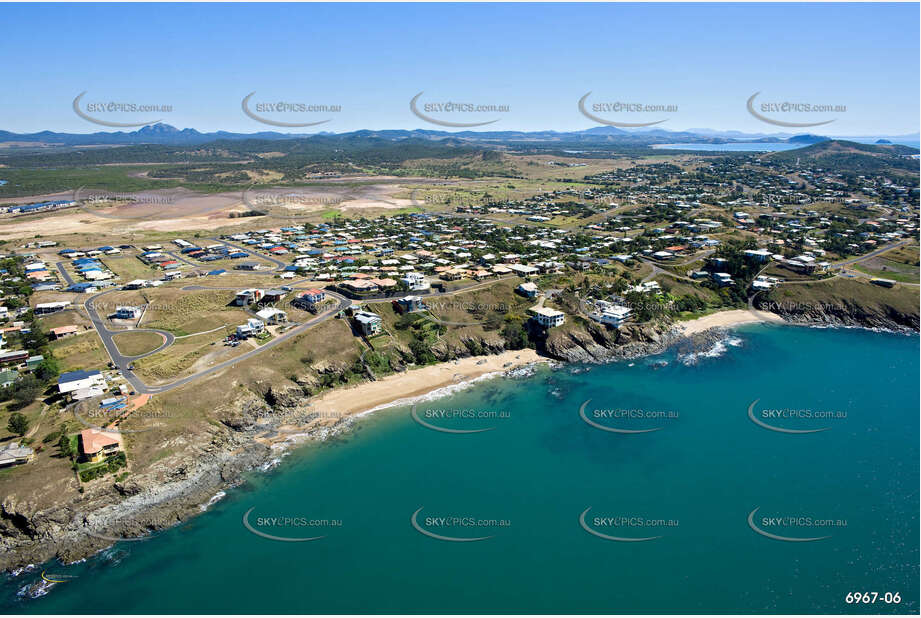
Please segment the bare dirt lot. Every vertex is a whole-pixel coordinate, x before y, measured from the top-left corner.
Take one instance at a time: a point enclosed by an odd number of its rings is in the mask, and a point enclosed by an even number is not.
[[[0,239],[29,238],[35,236],[39,225],[43,237],[71,234],[97,234],[137,232],[167,232],[185,230],[214,230],[221,227],[251,225],[262,217],[231,218],[231,214],[254,210],[268,213],[267,222],[277,223],[289,217],[296,218],[322,214],[330,209],[356,211],[367,209],[400,209],[415,205],[406,184],[433,182],[429,179],[374,178],[339,179],[302,187],[284,187],[252,188],[209,194],[178,188],[113,194],[87,189],[54,194],[2,199],[0,203],[28,203],[41,201],[78,199],[80,205],[58,211],[25,216],[7,215],[0,217]],[[102,195],[113,199],[97,200]]]

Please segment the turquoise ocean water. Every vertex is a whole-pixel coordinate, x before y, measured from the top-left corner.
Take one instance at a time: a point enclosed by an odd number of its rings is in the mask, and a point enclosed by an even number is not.
[[[463,430],[493,428],[480,433],[442,433],[419,425],[405,406],[367,416],[351,432],[323,445],[299,448],[271,472],[257,473],[201,516],[144,542],[122,542],[81,564],[45,564],[46,572],[73,577],[34,599],[24,593],[39,579],[40,567],[0,583],[0,609],[6,613],[445,613],[487,612],[572,613],[917,613],[919,609],[919,339],[868,331],[760,326],[742,327],[709,354],[691,358],[677,349],[656,357],[602,366],[539,368],[530,376],[484,381],[445,398],[417,403],[417,417],[432,425]],[[251,533],[242,523],[246,512],[253,530],[284,538],[324,537],[306,542],[276,541]],[[848,592],[877,592],[876,604],[848,605]],[[768,430],[749,419],[748,409],[757,420],[782,429],[828,429],[797,434]],[[425,532],[455,538],[490,538],[463,542],[443,541],[418,531],[410,521]],[[604,428],[657,431],[627,434],[594,427],[580,416],[580,407],[586,419]],[[758,533],[748,524],[764,532],[789,539],[826,537],[816,541],[778,540]],[[899,604],[883,602],[886,593],[898,593]],[[460,409],[481,416],[461,418]]]

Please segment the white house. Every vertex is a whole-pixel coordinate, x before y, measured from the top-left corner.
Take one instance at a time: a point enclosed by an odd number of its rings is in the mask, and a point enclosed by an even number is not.
[[[532,299],[538,296],[539,292],[539,288],[535,283],[531,282],[523,282],[517,287],[516,291],[517,291],[526,297]]]
[[[247,320],[246,324],[239,325],[236,330],[236,334],[238,338],[245,338],[262,333],[264,331],[265,325],[260,319],[251,318]]]
[[[382,331],[382,318],[374,313],[363,311],[359,311],[354,314],[355,320],[364,335],[369,336],[375,335]]]
[[[24,464],[30,462],[34,456],[34,451],[31,447],[23,445],[18,442],[11,442],[0,449],[0,468],[10,466]]]
[[[279,324],[287,322],[287,313],[280,309],[268,307],[257,312],[256,314],[259,319],[268,324]]]
[[[535,309],[533,318],[537,323],[545,328],[548,328],[562,325],[565,320],[565,314],[564,312],[547,307],[540,307]]]
[[[413,291],[422,291],[430,289],[430,284],[425,279],[423,274],[413,271],[405,273],[401,280],[406,283],[409,289]]]
[[[103,393],[107,387],[106,380],[100,371],[88,371],[81,370],[64,373],[59,376],[58,383],[59,394],[70,394],[72,398],[77,400]]]
[[[589,314],[592,319],[600,323],[618,328],[630,317],[632,310],[627,307],[601,301],[597,301],[595,304],[596,311]]]

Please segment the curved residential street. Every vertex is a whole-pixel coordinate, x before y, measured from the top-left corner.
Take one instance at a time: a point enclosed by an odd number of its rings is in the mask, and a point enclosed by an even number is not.
[[[278,345],[331,318],[357,301],[349,299],[342,295],[327,289],[326,293],[338,301],[337,306],[275,337],[258,348],[167,384],[156,386],[148,385],[130,369],[132,362],[162,351],[171,346],[177,337],[167,331],[159,329],[143,328],[126,330],[112,330],[108,328],[104,318],[100,316],[94,305],[95,300],[119,290],[114,288],[93,295],[84,301],[83,306],[113,363],[137,392],[143,394],[154,394],[166,392],[227,368],[239,362],[246,360]],[[165,338],[164,343],[155,350],[136,356],[126,356],[120,352],[113,338],[117,334],[126,332],[156,332]],[[482,288],[513,277],[502,277],[497,279],[472,284],[455,290],[443,292],[420,292],[416,294],[425,297],[437,297],[454,295]],[[235,290],[239,287],[217,287],[190,285],[180,289],[184,291],[211,290]],[[366,301],[384,301],[392,299],[396,296],[377,296],[360,299]],[[302,279],[291,284],[305,283],[308,279]]]

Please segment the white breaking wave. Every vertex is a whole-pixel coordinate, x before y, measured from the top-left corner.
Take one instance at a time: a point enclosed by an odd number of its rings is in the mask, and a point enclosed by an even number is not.
[[[202,512],[206,511],[208,508],[222,499],[226,496],[226,492],[220,491],[213,496],[204,504],[199,507]]]
[[[729,336],[715,342],[712,347],[706,350],[684,354],[679,354],[675,360],[687,366],[691,366],[695,365],[703,359],[712,358],[717,358],[726,353],[729,347],[742,347],[743,341],[741,338]]]

